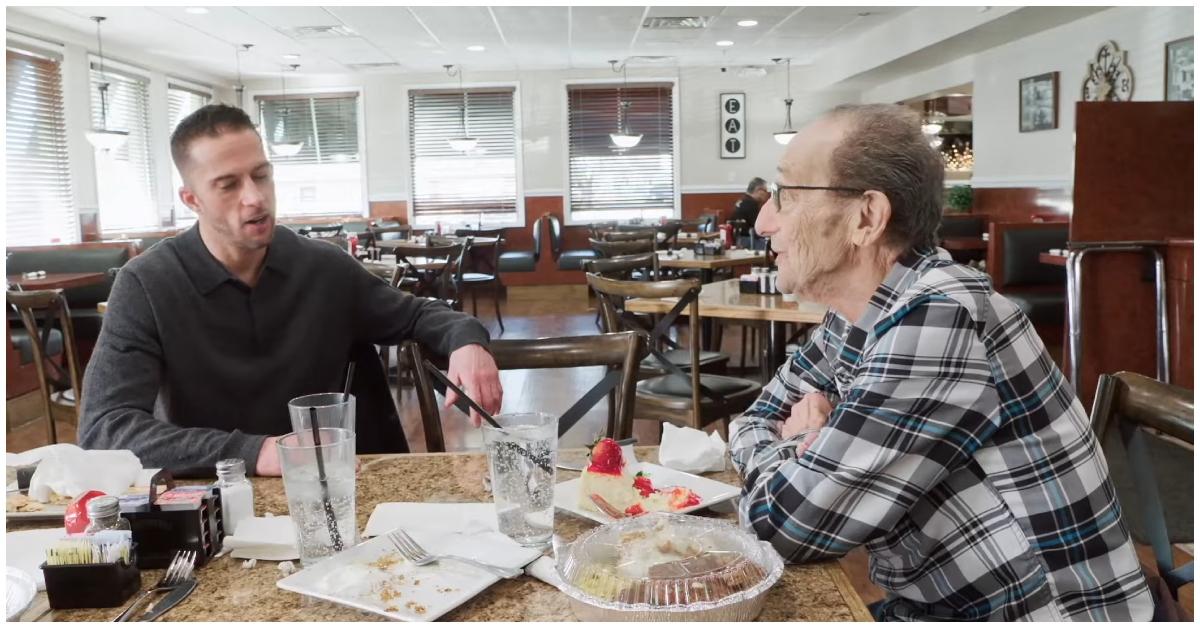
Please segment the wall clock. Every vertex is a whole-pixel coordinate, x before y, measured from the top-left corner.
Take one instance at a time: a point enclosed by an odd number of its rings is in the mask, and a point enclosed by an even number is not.
[[[1096,55],[1095,61],[1090,63],[1082,87],[1082,100],[1087,101],[1130,101],[1133,95],[1134,83],[1133,74],[1126,61],[1127,51],[1121,51],[1115,41],[1108,41],[1101,45]]]

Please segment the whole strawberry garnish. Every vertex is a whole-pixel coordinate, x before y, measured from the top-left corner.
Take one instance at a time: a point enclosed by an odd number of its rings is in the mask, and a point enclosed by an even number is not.
[[[600,439],[592,448],[590,457],[591,461],[587,469],[589,472],[613,475],[620,475],[624,464],[620,446],[611,438]]]
[[[653,486],[650,477],[642,472],[639,471],[635,476],[633,483],[633,487],[639,492],[642,497],[647,497],[658,491]]]

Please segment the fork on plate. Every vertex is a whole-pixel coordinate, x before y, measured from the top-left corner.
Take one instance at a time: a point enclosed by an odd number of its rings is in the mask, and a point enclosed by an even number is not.
[[[171,590],[188,582],[192,578],[196,556],[196,551],[182,551],[178,550],[161,578],[155,585],[144,592],[131,603],[114,621],[119,622],[129,621],[138,607],[152,594]]]
[[[452,555],[437,555],[431,554],[421,546],[410,536],[399,527],[386,534],[387,538],[406,559],[419,566],[427,565],[442,559],[450,559],[477,567],[504,578],[514,578],[524,574],[523,570],[485,563],[468,558]]]

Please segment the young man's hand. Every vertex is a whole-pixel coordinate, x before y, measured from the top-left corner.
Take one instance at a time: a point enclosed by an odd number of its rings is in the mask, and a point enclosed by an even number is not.
[[[782,427],[782,435],[785,440],[805,432],[809,433],[796,447],[797,457],[801,456],[815,441],[819,434],[819,429],[825,426],[833,409],[827,398],[822,393],[808,393],[792,406],[790,415]]]
[[[450,354],[447,375],[450,380],[460,388],[490,414],[497,414],[502,406],[503,391],[500,383],[498,370],[491,354],[480,345],[473,344],[459,348]],[[458,395],[452,390],[447,390],[444,407],[449,408],[458,400]],[[482,418],[473,408],[470,414],[471,422],[477,427],[481,426]]]

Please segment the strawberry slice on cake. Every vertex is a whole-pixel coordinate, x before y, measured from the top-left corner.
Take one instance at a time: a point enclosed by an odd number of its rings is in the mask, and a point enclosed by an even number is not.
[[[580,477],[579,505],[583,509],[611,514],[622,513],[626,516],[635,516],[649,512],[668,512],[681,510],[700,504],[700,496],[686,487],[680,486],[656,488],[649,475],[639,471],[636,475],[628,473],[620,447],[613,439],[605,438],[597,442],[591,450],[591,461]],[[603,509],[596,504],[597,500],[603,504]]]

